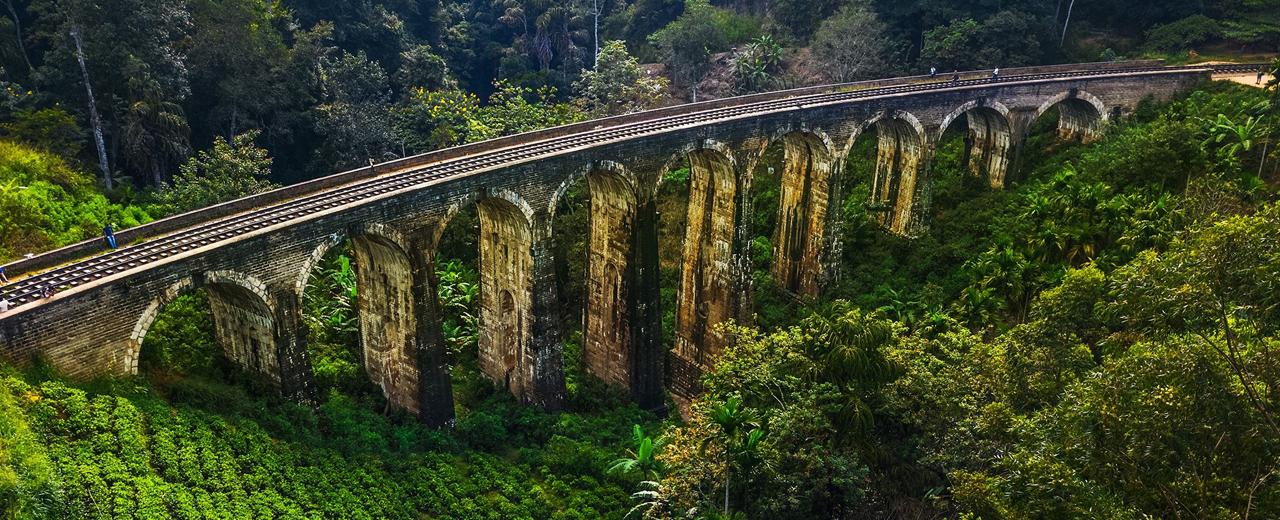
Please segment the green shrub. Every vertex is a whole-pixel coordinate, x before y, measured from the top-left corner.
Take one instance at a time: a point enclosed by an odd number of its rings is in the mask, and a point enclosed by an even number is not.
[[[1156,26],[1146,32],[1145,47],[1148,51],[1166,53],[1175,53],[1192,49],[1197,45],[1222,37],[1222,29],[1218,22],[1203,15],[1197,14],[1172,23]]]

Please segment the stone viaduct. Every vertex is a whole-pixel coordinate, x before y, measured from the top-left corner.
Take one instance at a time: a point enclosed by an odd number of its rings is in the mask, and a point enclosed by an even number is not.
[[[470,204],[478,208],[481,302],[479,350],[483,373],[527,403],[556,410],[564,400],[564,372],[551,242],[554,209],[570,185],[584,177],[590,192],[589,272],[584,321],[583,367],[608,382],[625,388],[644,408],[659,409],[664,403],[664,367],[675,387],[685,388],[722,353],[727,341],[713,326],[724,320],[752,321],[749,211],[752,171],[769,144],[782,141],[786,153],[771,270],[781,286],[798,295],[814,296],[832,275],[841,247],[838,233],[845,159],[856,137],[874,127],[878,142],[872,200],[887,231],[916,235],[930,224],[930,165],[939,136],[957,120],[968,121],[969,165],[998,188],[1013,179],[1020,145],[1037,118],[1053,109],[1060,115],[1058,131],[1063,139],[1087,139],[1150,95],[1162,100],[1208,77],[1209,69],[1141,67],[1119,70],[1112,64],[1008,71],[1000,83],[968,78],[958,84],[909,78],[710,102],[579,124],[373,167],[322,183],[157,223],[137,237],[152,237],[93,260],[78,260],[62,270],[86,268],[81,278],[39,273],[8,288],[50,282],[59,290],[52,298],[24,297],[0,319],[0,353],[17,364],[41,354],[72,377],[135,373],[143,338],[162,307],[184,292],[203,287],[210,298],[217,339],[229,359],[274,381],[285,395],[304,402],[312,398],[312,374],[300,312],[303,288],[321,256],[346,239],[353,240],[358,270],[360,333],[368,376],[383,388],[393,406],[409,410],[430,424],[449,424],[454,410],[434,271],[436,244],[452,217]],[[665,172],[688,161],[691,173],[674,346],[669,355],[661,341],[655,197]],[[342,199],[340,191],[449,168],[457,171]],[[258,215],[307,193],[321,196],[304,211]],[[45,266],[87,257],[85,247],[50,253]],[[176,241],[197,224],[213,230],[198,240]],[[10,264],[10,274],[37,264]]]

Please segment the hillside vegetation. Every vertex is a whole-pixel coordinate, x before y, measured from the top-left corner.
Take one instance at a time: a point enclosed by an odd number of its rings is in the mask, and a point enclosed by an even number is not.
[[[693,405],[691,419],[656,420],[579,370],[577,336],[569,335],[570,411],[553,415],[522,407],[477,374],[474,257],[440,261],[447,338],[455,346],[456,427],[440,431],[427,430],[403,413],[388,413],[380,391],[364,376],[354,318],[350,249],[338,248],[323,261],[307,292],[312,356],[325,396],[315,410],[278,401],[270,387],[224,362],[213,340],[208,304],[198,292],[168,306],[144,345],[143,376],[71,383],[42,363],[22,372],[6,369],[0,391],[0,504],[16,518],[320,518],[728,518],[1033,518],[1268,517],[1280,513],[1280,430],[1276,425],[1276,270],[1280,263],[1280,207],[1274,201],[1277,168],[1275,107],[1259,89],[1213,83],[1168,105],[1149,104],[1091,144],[1057,143],[1049,121],[1027,143],[1024,178],[1007,189],[992,189],[960,163],[960,138],[945,141],[935,169],[935,217],[926,236],[908,240],[879,231],[865,211],[865,188],[849,190],[842,280],[819,301],[798,302],[772,292],[764,258],[757,259],[759,321],[756,327],[728,326],[737,339]],[[855,154],[848,167],[852,186],[866,182],[869,169]],[[465,241],[454,236],[448,252],[466,251]]]
[[[360,338],[358,261],[350,242],[331,249],[310,275],[301,305],[319,400],[313,408],[284,402],[271,384],[230,364],[216,341],[208,294],[198,288],[165,306],[145,338],[136,376],[73,382],[40,358],[0,367],[0,519],[39,518],[881,519],[1280,518],[1280,299],[1280,100],[1274,76],[1280,27],[1279,0],[1130,1],[798,0],[439,1],[151,0],[5,0],[0,29],[0,262],[98,236],[106,223],[121,228],[349,168],[524,131],[709,97],[939,70],[1152,57],[1178,63],[1222,59],[1270,62],[1270,86],[1206,83],[1168,103],[1147,102],[1090,143],[1059,142],[1051,110],[1020,149],[1020,168],[1009,187],[994,189],[965,165],[963,121],[941,140],[931,170],[932,209],[924,235],[910,239],[884,232],[867,203],[876,154],[874,135],[855,141],[845,171],[838,274],[815,300],[779,292],[768,271],[784,153],[773,144],[753,175],[749,221],[755,322],[721,325],[735,340],[683,417],[654,417],[581,369],[581,352],[590,194],[583,181],[567,189],[551,225],[567,375],[566,412],[527,409],[479,373],[478,214],[463,207],[442,232],[436,269],[458,422],[435,431],[393,407],[367,375]],[[690,173],[685,164],[665,173],[658,200],[664,339],[671,346]]]

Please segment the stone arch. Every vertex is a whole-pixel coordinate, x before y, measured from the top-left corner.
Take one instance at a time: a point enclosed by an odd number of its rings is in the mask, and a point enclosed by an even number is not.
[[[547,209],[547,214],[554,214],[557,207],[566,192],[576,183],[592,174],[606,172],[624,179],[634,192],[638,187],[639,182],[635,175],[624,164],[611,160],[596,160],[588,163],[570,173],[569,177],[559,184],[554,192]]]
[[[220,270],[201,273],[198,279],[184,278],[167,288],[151,302],[133,329],[124,359],[123,373],[136,374],[142,346],[145,336],[163,308],[180,296],[198,288],[204,288],[208,294],[214,325],[216,339],[227,358],[247,370],[266,375],[278,385],[280,381],[279,361],[277,357],[274,306],[264,283],[254,277],[237,272]]]
[[[939,137],[943,134],[954,121],[967,112],[976,109],[988,109],[997,113],[1002,117],[1009,119],[1011,110],[1008,107],[997,101],[985,99],[971,100],[964,103],[945,116],[942,121],[937,132]]]
[[[513,208],[521,214],[526,221],[531,224],[535,221],[535,212],[532,206],[519,194],[511,190],[504,188],[489,188],[485,196],[477,202],[483,205],[486,201],[501,200],[507,202]]]
[[[683,146],[662,163],[661,172],[665,174],[684,161],[692,154],[701,150],[706,150],[718,153],[732,166],[736,168],[737,161],[732,149],[728,144],[708,137],[694,143],[689,143]],[[655,194],[665,180],[665,175],[658,175],[651,191]]]
[[[819,128],[811,128],[808,124],[788,124],[774,131],[767,139],[763,141],[758,149],[752,151],[752,171],[755,164],[771,145],[780,140],[784,140],[787,136],[802,135],[816,145],[820,145],[826,153],[832,155],[836,154],[836,146],[830,135],[825,131]]]
[[[506,384],[519,400],[527,401],[534,396],[534,372],[536,364],[531,343],[531,328],[533,300],[533,231],[527,203],[523,209],[507,197],[487,197],[477,202],[480,224],[480,248],[479,265],[481,306],[480,315],[479,352],[481,372],[498,384]],[[514,361],[511,367],[506,366],[509,359]],[[509,332],[513,325],[515,333]]]
[[[1032,124],[1036,121],[1053,106],[1058,106],[1059,110],[1058,134],[1060,139],[1087,141],[1097,136],[1104,124],[1109,121],[1110,115],[1104,103],[1097,97],[1085,91],[1074,88],[1066,92],[1060,93],[1047,99],[1037,108],[1034,116],[1031,120]]]
[[[458,200],[453,202],[445,211],[431,230],[431,246],[433,249],[437,247],[446,228],[463,209],[477,203],[481,195],[477,192],[466,194]]]
[[[302,299],[306,286],[311,274],[322,259],[331,249],[339,245],[348,238],[346,230],[338,230],[324,237],[318,245],[313,249],[311,254],[303,261],[302,265],[295,278],[295,290],[300,302]]]
[[[1014,143],[1014,132],[1009,116],[1010,110],[999,102],[984,100],[976,100],[965,103],[945,117],[937,132],[934,141],[940,142],[950,124],[964,114],[968,123],[968,131],[966,139],[965,160],[970,170],[976,175],[986,175],[992,187],[1004,187],[1010,162],[1010,152]]]
[[[142,343],[158,315],[163,308],[179,297],[195,288],[195,284],[191,277],[184,277],[164,290],[161,294],[152,300],[139,318],[131,332],[122,361],[124,366],[117,373],[132,375],[137,375],[139,357]]]

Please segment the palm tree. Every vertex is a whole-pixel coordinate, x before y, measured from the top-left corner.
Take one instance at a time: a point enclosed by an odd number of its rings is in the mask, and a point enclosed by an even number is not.
[[[164,185],[163,173],[168,164],[175,164],[186,159],[190,152],[189,139],[190,130],[181,106],[165,98],[160,84],[147,73],[145,65],[137,64],[135,75],[129,79],[129,104],[124,129],[126,153],[131,164],[151,177],[153,185],[161,189]]]
[[[755,452],[764,433],[758,426],[755,412],[744,407],[740,399],[736,397],[729,397],[725,403],[714,406],[709,415],[712,422],[719,426],[723,434],[725,467],[724,482],[725,497],[724,511],[727,515],[729,510],[730,477],[732,466],[735,461],[741,462],[747,450]],[[744,442],[736,442],[739,432],[748,429]],[[754,453],[748,457],[757,457]]]
[[[633,430],[633,441],[635,448],[627,450],[627,456],[614,460],[608,471],[614,473],[628,474],[638,470],[645,479],[656,480],[663,471],[663,464],[656,457],[665,444],[665,438],[660,436],[655,439],[644,435],[641,427],[637,423]]]

